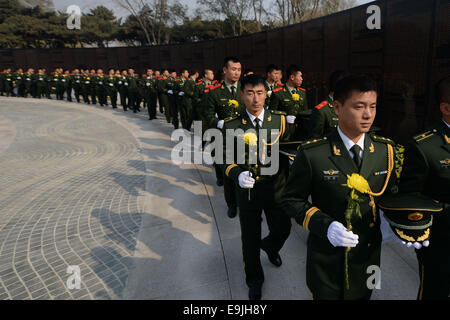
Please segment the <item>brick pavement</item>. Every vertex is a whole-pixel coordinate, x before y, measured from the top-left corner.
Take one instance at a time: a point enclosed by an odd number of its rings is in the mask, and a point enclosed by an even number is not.
[[[142,211],[137,199],[144,190],[145,178],[140,174],[144,167],[136,139],[122,126],[97,114],[52,101],[39,102],[29,99],[11,99],[1,98],[0,106],[0,193],[0,299],[113,299],[120,298],[126,282],[140,224]],[[81,273],[81,289],[67,289],[67,266],[78,265]],[[127,161],[136,161],[136,166],[129,166]]]

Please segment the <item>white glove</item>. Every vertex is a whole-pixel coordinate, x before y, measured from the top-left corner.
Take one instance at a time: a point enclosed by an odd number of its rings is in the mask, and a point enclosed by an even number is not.
[[[421,249],[423,247],[428,247],[429,245],[429,240],[425,240],[422,244],[418,242],[413,242],[415,243],[402,241],[402,244],[406,245],[408,248],[412,246],[417,249]]]
[[[222,129],[224,124],[224,120],[219,120],[217,124],[217,128]]]
[[[296,116],[291,115],[287,115],[286,118],[287,123],[292,124],[295,122]]]
[[[270,97],[272,93],[272,91],[267,91],[267,97]]]
[[[182,92],[181,90],[178,95],[181,96],[185,95],[184,94],[183,90]]]
[[[243,188],[248,189],[253,188],[255,181],[250,175],[250,173],[249,171],[245,171],[241,173],[238,178],[239,184],[240,187]]]
[[[167,93],[169,94],[173,94],[173,91],[172,90],[168,90]]]
[[[290,159],[289,160],[289,164],[291,167],[294,161]]]
[[[333,221],[330,225],[327,232],[327,237],[331,244],[335,247],[355,247],[358,243],[358,236],[351,231],[347,231],[344,225],[337,221]]]

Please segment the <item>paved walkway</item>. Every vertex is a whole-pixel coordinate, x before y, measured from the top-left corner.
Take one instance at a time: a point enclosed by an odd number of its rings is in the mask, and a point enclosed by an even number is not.
[[[247,299],[242,262],[239,220],[227,218],[222,189],[216,186],[213,168],[205,165],[176,165],[170,160],[173,146],[177,143],[171,141],[172,128],[159,113],[158,120],[148,121],[145,109],[137,114],[111,108],[58,101],[0,97],[0,299]],[[266,278],[263,290],[263,299],[312,299],[305,283],[306,239],[308,233],[294,223],[290,237],[281,252],[284,264],[279,268],[272,266],[265,255],[261,255]],[[372,299],[415,299],[418,282],[418,274],[413,250],[393,242],[383,246],[381,290],[376,290]],[[68,266],[79,266],[81,275],[80,289],[69,289],[67,281],[71,275],[67,271]],[[268,233],[264,223],[263,233]]]

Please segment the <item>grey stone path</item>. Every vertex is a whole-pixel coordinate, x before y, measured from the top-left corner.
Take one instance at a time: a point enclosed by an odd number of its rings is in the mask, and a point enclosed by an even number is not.
[[[212,167],[204,165],[175,164],[170,160],[174,144],[170,137],[173,128],[158,114],[158,120],[148,121],[145,108],[140,114],[125,113],[120,109],[56,101],[0,97],[0,299],[247,299],[243,272],[239,224],[238,219],[227,218],[222,189],[216,186]],[[261,255],[266,278],[263,290],[263,299],[312,299],[305,283],[306,239],[308,233],[294,223],[291,235],[282,251],[283,265],[277,269],[269,263],[265,255]],[[413,251],[395,243],[383,245],[381,290],[376,290],[372,299],[415,299],[418,282],[417,268]],[[67,266],[79,266],[81,275],[81,288],[68,289]]]

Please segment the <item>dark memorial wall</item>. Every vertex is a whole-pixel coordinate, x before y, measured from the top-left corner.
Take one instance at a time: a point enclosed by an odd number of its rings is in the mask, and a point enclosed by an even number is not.
[[[174,68],[178,70],[183,67],[201,69],[208,67],[214,70],[220,69],[224,56],[233,55],[240,57],[244,69],[250,68],[263,75],[266,64],[277,63],[284,69],[291,63],[299,64],[304,72],[304,86],[307,90],[310,107],[322,101],[327,93],[327,78],[333,70],[340,69],[369,74],[377,80],[380,91],[379,104],[376,125],[382,128],[382,134],[387,135],[402,143],[410,136],[439,118],[439,111],[433,99],[435,82],[450,73],[450,0],[380,0],[328,16],[286,27],[239,37],[186,44],[145,47],[125,47],[101,49],[26,49],[0,50],[0,67],[46,67],[49,71],[58,66],[71,69],[75,67],[134,68],[141,72],[146,68]],[[370,14],[366,13],[367,7],[374,4],[381,8],[381,29],[369,30],[365,24]]]

